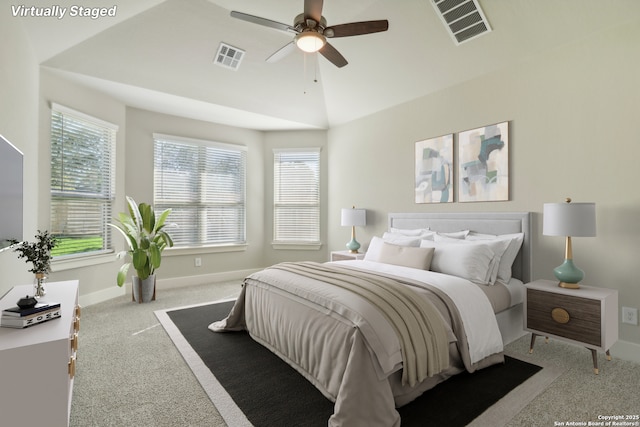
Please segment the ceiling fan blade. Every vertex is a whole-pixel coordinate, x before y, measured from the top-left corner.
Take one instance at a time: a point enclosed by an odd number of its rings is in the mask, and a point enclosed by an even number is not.
[[[296,49],[295,41],[291,41],[291,42],[287,44],[275,52],[265,60],[267,61],[265,62],[272,63],[276,62],[288,55]]]
[[[324,57],[335,65],[340,68],[346,66],[348,63],[346,59],[329,43],[327,42],[319,51]]]
[[[375,21],[368,21],[349,23],[332,26],[329,27],[324,30],[324,35],[330,38],[343,37],[367,34],[386,31],[388,28],[388,20],[377,20]]]
[[[259,17],[236,11],[231,11],[230,16],[235,18],[256,24],[272,28],[283,31],[290,32],[297,34],[297,32],[294,28],[289,25],[275,21],[270,20],[265,18]]]
[[[322,16],[323,0],[304,0],[304,18],[310,18],[319,23],[321,20]]]

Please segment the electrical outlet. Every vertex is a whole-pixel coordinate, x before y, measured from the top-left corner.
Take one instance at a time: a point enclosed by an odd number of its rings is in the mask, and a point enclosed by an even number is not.
[[[622,323],[624,323],[638,326],[638,308],[622,307]]]
[[[196,257],[194,260],[194,266],[197,267],[201,267],[202,265],[202,259],[200,257]]]

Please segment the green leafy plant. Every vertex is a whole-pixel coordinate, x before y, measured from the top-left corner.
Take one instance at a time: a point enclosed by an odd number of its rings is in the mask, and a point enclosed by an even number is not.
[[[165,222],[172,209],[163,210],[157,218],[153,207],[146,203],[137,204],[133,198],[127,196],[128,213],[120,213],[115,224],[109,224],[120,231],[130,248],[117,254],[119,258],[129,256],[132,261],[122,265],[117,276],[117,285],[121,287],[125,281],[128,270],[132,264],[138,277],[143,280],[154,274],[156,269],[161,266],[161,255],[165,247],[173,247],[173,241],[165,229],[175,224],[165,224]]]
[[[57,242],[56,238],[47,231],[42,231],[38,230],[35,242],[19,242],[16,240],[10,240],[14,252],[19,252],[18,258],[26,258],[24,262],[30,262],[33,264],[33,268],[28,271],[38,274],[45,274],[50,272],[50,263],[52,258],[51,254],[51,250],[56,246]]]

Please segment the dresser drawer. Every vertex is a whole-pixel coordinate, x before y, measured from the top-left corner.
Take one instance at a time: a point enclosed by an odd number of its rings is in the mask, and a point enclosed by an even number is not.
[[[527,328],[589,344],[600,347],[602,343],[601,318],[601,301],[587,298],[557,294],[534,289],[527,289]]]

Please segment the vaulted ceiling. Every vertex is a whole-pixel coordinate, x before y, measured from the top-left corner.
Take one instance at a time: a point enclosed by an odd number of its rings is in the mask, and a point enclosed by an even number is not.
[[[478,0],[493,31],[457,46],[429,0],[324,0],[323,15],[330,24],[383,19],[389,19],[389,28],[387,32],[335,39],[330,41],[350,63],[339,69],[319,55],[296,52],[273,64],[264,60],[292,39],[291,34],[229,17],[234,10],[288,24],[303,10],[303,0],[120,0],[106,3],[118,5],[116,16],[95,19],[66,16],[62,19],[21,17],[41,65],[65,78],[108,93],[133,107],[259,130],[292,129],[326,129],[432,93],[505,67],[532,60],[541,52],[572,43],[633,19],[640,15],[640,1],[629,0]],[[213,60],[221,41],[247,52],[238,70],[231,70],[215,64]],[[102,0],[83,0],[84,7],[106,6]],[[29,5],[51,7],[51,1],[36,0]],[[79,3],[66,0],[53,3],[65,7]]]

